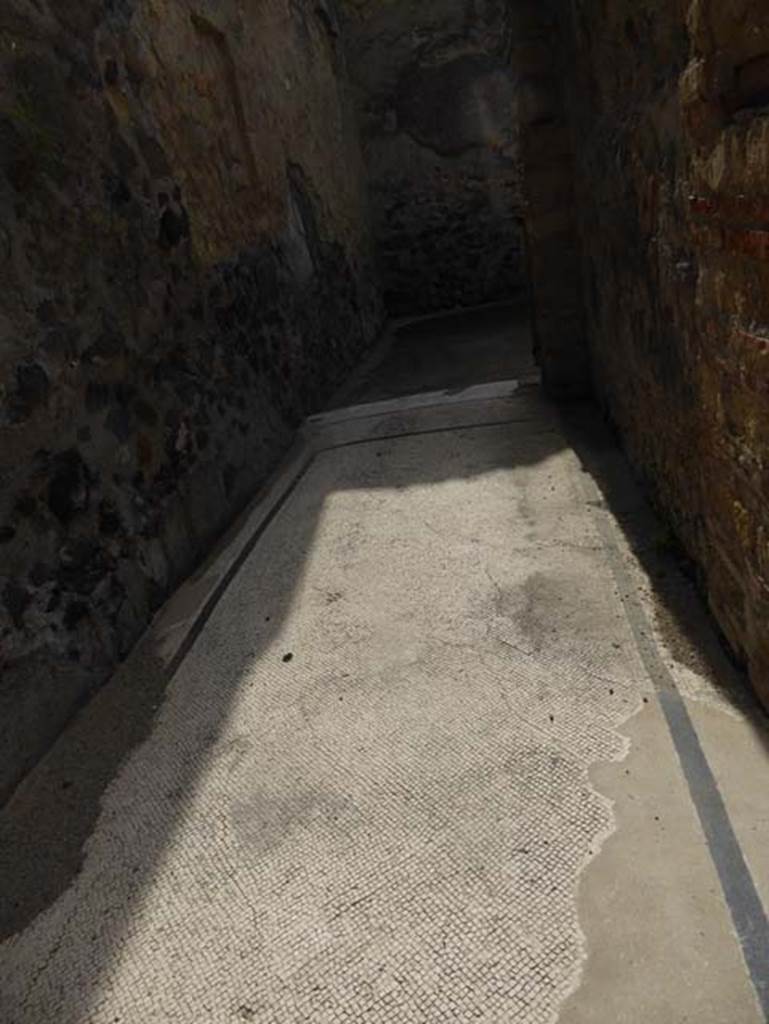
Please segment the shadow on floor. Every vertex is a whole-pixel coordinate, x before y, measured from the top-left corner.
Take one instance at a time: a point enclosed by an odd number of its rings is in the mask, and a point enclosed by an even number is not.
[[[210,669],[217,677],[216,700],[195,691],[181,668],[174,678],[144,644],[78,717],[0,815],[0,939],[22,931],[44,910],[51,909],[50,926],[60,928],[62,940],[76,951],[78,962],[91,965],[88,975],[71,979],[73,1002],[57,1013],[58,1024],[82,1024],[98,994],[100,979],[118,953],[133,912],[177,833],[249,666],[273,646],[301,581],[327,494],[316,493],[304,509],[304,532],[299,543],[275,565],[277,599],[265,607],[241,609],[238,627],[249,633],[248,662],[229,659],[225,636],[217,636],[215,622],[206,627],[208,646],[221,653]],[[751,702],[744,681],[724,657],[706,613],[669,553],[659,548],[660,527],[640,495],[625,462],[593,409],[579,409],[564,414],[565,437],[558,429],[544,430],[525,448],[515,442],[520,425],[510,424],[510,444],[502,456],[497,445],[470,467],[452,462],[450,430],[440,443],[425,446],[425,460],[404,464],[388,457],[383,443],[377,473],[364,481],[366,488],[405,488],[478,475],[521,464],[524,458],[538,463],[572,444],[655,582],[659,620],[678,657],[693,659],[743,711]],[[415,324],[398,332],[393,349],[380,364],[375,379],[359,381],[348,403],[520,376],[532,370],[526,327],[511,324],[509,309],[480,312],[477,336],[471,315]],[[102,811],[102,796],[133,750],[162,727],[167,738],[161,756],[167,763],[158,777],[135,780],[137,801],[162,807],[162,814],[147,812],[147,827],[135,836],[130,849],[116,847],[100,862],[116,912],[96,923],[78,915],[77,907],[59,910],[62,898],[93,849],[88,843]],[[184,715],[174,714],[171,740],[163,710],[171,699],[184,704]],[[554,412],[543,397],[534,397],[549,420]],[[165,778],[174,780],[164,791]]]
[[[538,373],[533,356],[530,330],[523,305],[519,303],[493,306],[393,325],[387,343],[332,401],[332,408],[395,398],[424,392],[461,389],[469,385],[536,377]]]
[[[651,581],[654,624],[664,642],[666,650],[678,664],[702,677],[729,703],[749,719],[769,753],[769,717],[754,692],[743,668],[736,663],[697,585],[693,568],[667,526],[653,509],[616,439],[594,405],[583,405],[562,409],[560,417],[566,439],[599,489],[606,507],[610,510],[631,549]]]

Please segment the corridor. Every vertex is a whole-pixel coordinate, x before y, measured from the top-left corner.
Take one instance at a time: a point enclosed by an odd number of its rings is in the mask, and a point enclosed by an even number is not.
[[[326,412],[309,420],[279,471],[200,571],[177,592],[110,683],[89,702],[2,812],[0,884],[15,900],[4,901],[0,953],[0,1019],[5,1024],[133,1024],[252,1021],[261,1024],[407,1024],[472,1021],[506,1024],[760,1024],[769,1015],[769,728],[744,679],[729,663],[667,533],[655,519],[595,410],[553,407],[541,394],[520,310],[491,308],[400,326]]]

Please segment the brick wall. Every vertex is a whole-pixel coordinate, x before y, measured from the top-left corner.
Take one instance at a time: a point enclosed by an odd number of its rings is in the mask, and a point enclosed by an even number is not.
[[[577,163],[578,201],[585,258],[585,290],[593,371],[597,392],[619,429],[630,454],[696,564],[713,611],[735,653],[746,662],[757,691],[769,702],[769,12],[763,0],[678,0],[619,0],[609,6],[599,0],[583,0],[574,6],[576,82],[569,94]]]

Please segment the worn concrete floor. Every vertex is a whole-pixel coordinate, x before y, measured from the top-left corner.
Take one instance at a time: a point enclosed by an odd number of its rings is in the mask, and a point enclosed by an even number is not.
[[[423,325],[359,376],[344,406],[313,420],[279,474],[206,565],[173,599],[127,664],[83,712],[21,789],[0,819],[0,1019],[5,1024],[147,1024],[151,1022],[497,1022],[529,1024],[757,1024],[768,1016],[769,957],[765,909],[769,904],[769,729],[739,674],[729,666],[663,532],[641,499],[624,463],[589,410],[558,414],[536,390],[522,327],[487,311],[482,318]]]

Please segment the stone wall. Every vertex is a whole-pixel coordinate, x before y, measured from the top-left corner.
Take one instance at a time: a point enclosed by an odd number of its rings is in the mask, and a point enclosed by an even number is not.
[[[515,75],[510,63],[510,2],[502,0],[345,0],[345,27],[351,75],[356,91],[371,190],[375,234],[388,309],[395,315],[417,314],[510,299],[524,288],[526,273],[523,253],[521,171],[517,145]]]
[[[765,0],[616,0],[583,0],[574,6],[578,78],[570,92],[578,166],[579,197],[586,262],[586,291],[594,374],[598,393],[623,436],[627,448],[697,565],[713,611],[734,651],[746,662],[759,693],[769,702],[769,12]]]
[[[547,392],[556,397],[572,399],[586,396],[590,390],[589,364],[585,334],[582,258],[577,221],[570,122],[564,96],[572,82],[575,57],[570,22],[557,14],[563,9],[557,0],[510,0],[510,63],[516,77],[516,111],[532,326],[536,356]]]
[[[218,0],[15,0],[0,13],[0,745],[0,797],[39,755],[78,705],[129,649],[171,587],[188,572],[274,464],[303,416],[317,409],[376,334],[380,320],[355,119],[348,106],[336,11],[323,0]]]

